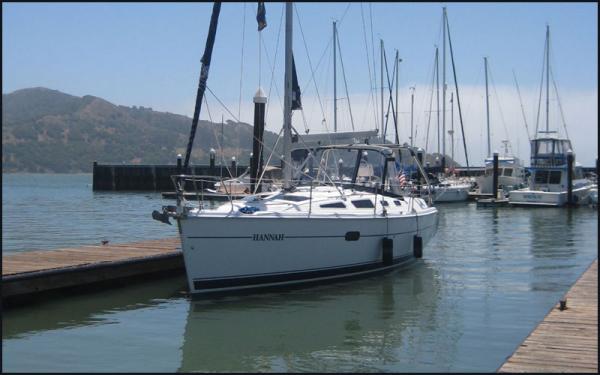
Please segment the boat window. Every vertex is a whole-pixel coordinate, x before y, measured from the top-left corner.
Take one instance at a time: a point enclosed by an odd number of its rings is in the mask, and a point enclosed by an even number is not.
[[[352,204],[357,208],[373,208],[374,206],[371,200],[367,199],[362,199],[364,200],[356,200],[352,201]]]
[[[401,206],[401,202],[398,200],[394,200],[394,204],[397,206]]]
[[[504,168],[503,176],[512,176],[513,169],[511,168]]]
[[[548,179],[548,171],[542,170],[540,170],[535,172],[535,183],[543,184],[547,183]]]
[[[561,171],[550,171],[549,180],[549,184],[560,184],[561,180]]]
[[[382,205],[387,207],[388,205],[389,207],[389,203],[385,200],[382,200],[380,201]]]
[[[290,195],[284,195],[280,198],[283,200],[287,200],[297,202],[299,202],[310,199],[309,198],[309,197],[304,196]]]
[[[346,208],[345,204],[342,202],[332,202],[334,203],[329,203],[321,204],[320,207],[323,208]]]

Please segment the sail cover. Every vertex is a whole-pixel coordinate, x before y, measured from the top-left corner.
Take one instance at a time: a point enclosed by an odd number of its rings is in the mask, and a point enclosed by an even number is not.
[[[294,59],[292,54],[292,105],[291,109],[293,110],[302,109],[300,88],[298,84],[298,81],[296,72],[295,63]]]

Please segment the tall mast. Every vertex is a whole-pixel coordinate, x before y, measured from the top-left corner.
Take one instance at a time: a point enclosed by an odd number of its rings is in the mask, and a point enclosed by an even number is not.
[[[333,101],[334,111],[334,132],[337,132],[337,81],[336,56],[337,44],[336,39],[337,41],[336,32],[336,21],[333,21],[333,68],[334,90],[334,97]]]
[[[410,140],[410,146],[413,147],[414,145],[413,139],[414,135],[413,130],[414,129],[413,124],[413,120],[414,100],[414,95],[415,87],[413,86],[414,87],[410,87],[411,93],[411,121]]]
[[[446,28],[442,26],[443,32],[443,40],[442,63],[442,118],[442,164],[444,164],[444,159],[446,154],[445,145],[446,145],[445,140],[446,127],[445,126],[446,100]],[[443,23],[446,24],[446,7],[443,7]],[[444,165],[441,166],[444,167]]]
[[[436,88],[437,86],[436,94],[437,112],[436,110],[437,116],[437,150],[438,156],[440,153],[440,118],[439,95],[439,51],[437,45],[436,47],[435,61],[436,79]]]
[[[549,130],[549,68],[550,70],[549,63],[549,37],[550,39],[549,25],[547,25],[546,38],[546,132],[550,131]]]
[[[453,107],[454,109],[453,102],[453,92],[451,92],[451,96],[450,100],[451,106],[451,129],[449,132],[449,133],[451,136],[451,157],[454,164],[454,140],[453,135],[454,135],[453,116]]]
[[[283,148],[284,161],[283,165],[284,173],[284,189],[289,189],[291,186],[292,173],[291,166],[291,128],[292,112],[291,108],[292,104],[292,49],[293,15],[292,10],[293,6],[291,2],[286,2],[286,6],[285,53],[285,72],[284,95],[284,107],[283,111],[284,127],[284,136]]]
[[[399,52],[400,51],[396,50],[395,68],[396,68],[395,74],[396,76],[396,80],[395,101],[395,113],[396,111],[395,119],[397,123],[398,121],[398,93],[399,73],[399,60],[400,62],[399,56]],[[397,136],[398,128],[398,124],[396,123],[396,139],[398,139],[398,134]]]
[[[380,39],[380,58],[381,82],[381,86],[380,90],[381,96],[381,120],[382,132],[383,134],[384,114],[384,104],[383,83],[383,67],[384,59],[383,54],[384,44],[382,39]],[[383,141],[385,142],[385,138]]]
[[[490,130],[489,105],[488,83],[488,74],[487,57],[484,57],[485,83],[486,81],[486,106],[487,128],[487,157],[491,157],[491,151]]]

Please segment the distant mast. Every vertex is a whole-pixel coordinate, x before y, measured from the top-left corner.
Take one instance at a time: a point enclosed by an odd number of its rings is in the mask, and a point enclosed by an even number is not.
[[[490,129],[489,104],[488,83],[488,74],[487,57],[484,57],[485,83],[486,81],[486,107],[487,129],[487,157],[491,157],[491,150]]]
[[[550,70],[549,61],[549,51],[550,45],[549,40],[550,38],[549,25],[547,25],[546,38],[546,131],[548,134],[549,130],[549,68]]]

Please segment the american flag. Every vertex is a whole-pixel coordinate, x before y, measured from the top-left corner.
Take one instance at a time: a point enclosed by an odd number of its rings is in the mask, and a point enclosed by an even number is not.
[[[401,170],[399,176],[398,174],[398,179],[400,186],[405,186],[406,184],[406,177],[403,170]]]

